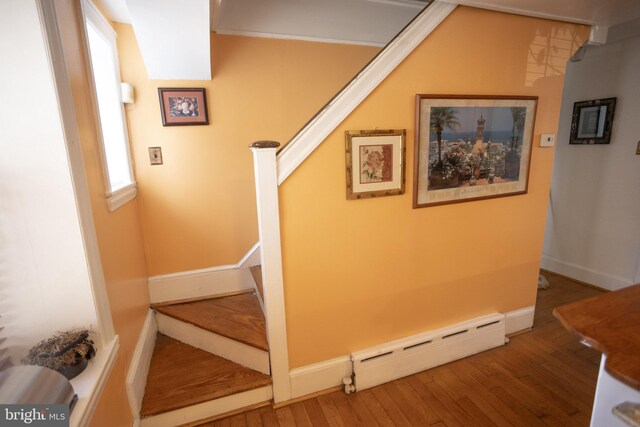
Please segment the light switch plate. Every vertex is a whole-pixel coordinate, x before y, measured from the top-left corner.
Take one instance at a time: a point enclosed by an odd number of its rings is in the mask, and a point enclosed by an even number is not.
[[[553,134],[542,134],[540,137],[540,147],[550,147],[554,146],[555,140],[555,135]]]
[[[163,163],[161,147],[150,147],[148,148],[149,152],[150,164],[153,165],[162,165]]]

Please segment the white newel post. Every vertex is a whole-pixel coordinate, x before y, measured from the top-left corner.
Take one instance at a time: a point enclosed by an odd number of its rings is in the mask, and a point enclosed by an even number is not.
[[[273,393],[275,404],[291,398],[285,313],[279,214],[276,151],[280,144],[274,141],[258,141],[249,145],[253,153],[259,233],[261,249],[261,258],[265,313],[273,384]]]

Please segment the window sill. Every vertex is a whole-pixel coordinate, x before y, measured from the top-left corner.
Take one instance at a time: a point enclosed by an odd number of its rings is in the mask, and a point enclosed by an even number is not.
[[[125,204],[136,197],[137,193],[137,188],[135,182],[115,191],[106,197],[107,203],[109,211],[112,212]]]
[[[70,419],[70,427],[83,427],[88,425],[113,367],[118,354],[119,344],[118,336],[114,336],[116,337],[107,345],[98,351],[93,359],[89,361],[88,366],[83,373],[71,380],[72,387],[79,398],[72,412]]]

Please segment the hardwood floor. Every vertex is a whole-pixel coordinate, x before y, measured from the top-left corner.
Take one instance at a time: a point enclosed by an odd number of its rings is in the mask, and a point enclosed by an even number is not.
[[[545,273],[551,284],[550,289],[539,291],[533,331],[512,337],[508,345],[479,354],[348,396],[341,392],[335,392],[277,409],[265,407],[204,424],[200,427],[229,426],[439,426],[588,426],[593,402],[600,358],[600,353],[579,344],[578,339],[565,330],[551,312],[554,306],[597,295],[600,291],[549,273]]]
[[[268,345],[266,335],[266,328],[264,315],[254,292],[236,295],[202,300],[198,301],[158,306],[154,307],[157,312],[183,321],[225,337],[238,341],[261,350],[268,351]]]

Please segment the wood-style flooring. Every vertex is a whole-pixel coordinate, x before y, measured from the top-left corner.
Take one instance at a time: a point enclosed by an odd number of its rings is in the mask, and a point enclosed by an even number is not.
[[[158,312],[194,325],[201,328],[265,351],[269,351],[266,335],[266,326],[264,314],[254,292],[236,295],[168,305],[154,306],[154,309]]]
[[[140,415],[143,417],[155,415],[177,409],[271,384],[271,377],[244,367],[228,360],[180,342],[164,335],[158,334],[156,340]]]
[[[264,407],[201,425],[201,427],[228,426],[428,426],[556,426],[560,427],[588,426],[593,402],[600,358],[599,352],[579,344],[578,339],[565,330],[551,312],[555,306],[597,295],[600,291],[549,273],[545,273],[551,284],[550,289],[538,291],[534,330],[512,337],[508,345],[476,355],[348,396],[340,391],[313,398],[274,410],[270,407]]]

